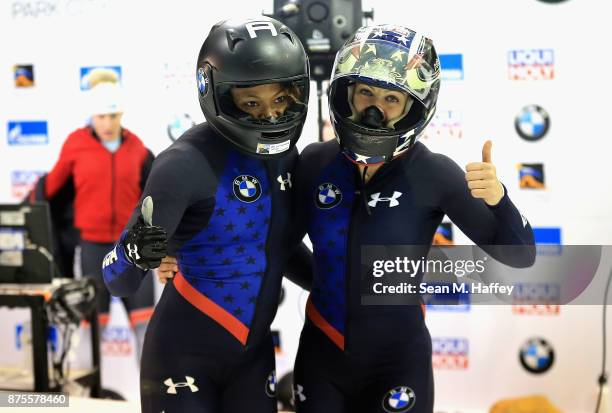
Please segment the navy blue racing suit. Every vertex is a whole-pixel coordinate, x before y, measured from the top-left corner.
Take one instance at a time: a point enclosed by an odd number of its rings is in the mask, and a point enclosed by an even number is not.
[[[179,272],[165,287],[147,330],[141,364],[141,402],[143,412],[276,412],[274,352],[269,328],[277,309],[283,271],[289,259],[289,273],[297,277],[309,278],[304,250],[289,243],[289,227],[292,216],[292,179],[298,151],[293,149],[279,159],[262,160],[241,153],[204,123],[189,130],[156,159],[142,196],[153,198],[153,225],[164,227],[168,236],[168,255],[177,257]],[[127,261],[123,244],[127,229],[120,241],[104,260],[104,280],[112,295],[125,296],[136,291],[145,273]],[[135,222],[140,212],[140,204],[134,212],[127,228]]]
[[[507,257],[500,253],[495,258],[501,261],[516,259],[524,266],[532,265],[535,255],[534,239],[530,225],[517,210],[506,193],[498,204],[492,207],[471,196],[462,170],[448,157],[430,152],[423,144],[417,143],[404,154],[381,168],[365,185],[356,166],[345,157],[336,141],[309,145],[300,156],[297,172],[299,218],[313,243],[314,263],[314,279],[307,305],[307,318],[301,336],[294,374],[294,394],[298,413],[387,412],[433,412],[433,376],[431,354],[431,341],[421,305],[389,306],[360,304],[361,247],[365,245],[412,245],[425,246],[425,257],[436,230],[445,214],[477,245],[525,245],[519,255],[514,252]]]

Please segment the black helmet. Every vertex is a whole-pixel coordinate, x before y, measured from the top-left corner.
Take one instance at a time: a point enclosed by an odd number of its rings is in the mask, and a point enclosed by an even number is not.
[[[356,163],[369,164],[388,162],[408,149],[416,140],[434,115],[440,83],[440,63],[432,41],[421,34],[404,27],[391,25],[379,25],[370,27],[362,27],[348,40],[338,52],[335,60],[329,92],[330,116],[337,138],[346,156]],[[403,112],[398,118],[386,120],[382,125],[382,114],[374,107],[367,108],[363,114],[357,113],[352,102],[355,82],[365,83],[377,87],[401,91],[409,94],[412,100],[407,102]]]
[[[305,121],[309,94],[309,67],[307,55],[298,37],[287,26],[276,20],[264,16],[244,21],[223,21],[213,26],[200,51],[197,63],[197,75],[199,102],[207,122],[221,135],[245,152],[268,157],[285,152],[296,144]],[[250,88],[265,89],[273,101],[274,108],[262,105],[257,115],[243,111],[260,106],[257,100],[248,101]],[[236,102],[236,94],[246,101]]]

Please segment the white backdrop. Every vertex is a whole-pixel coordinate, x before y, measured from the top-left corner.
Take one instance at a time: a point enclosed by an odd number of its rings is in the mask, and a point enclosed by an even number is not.
[[[562,244],[611,244],[612,238],[612,209],[610,155],[610,129],[607,122],[612,86],[606,71],[612,66],[612,55],[607,47],[612,31],[608,22],[612,7],[602,0],[568,0],[560,4],[548,4],[535,0],[445,0],[412,1],[364,0],[364,9],[375,9],[375,23],[399,23],[424,32],[433,39],[439,54],[462,54],[462,67],[444,76],[457,79],[443,81],[437,116],[423,141],[434,151],[448,154],[461,165],[479,160],[484,140],[493,139],[492,158],[513,200],[535,228],[559,228]],[[14,202],[39,172],[50,170],[68,133],[83,124],[87,115],[81,111],[80,68],[92,66],[121,66],[122,84],[128,98],[123,124],[139,135],[156,154],[172,143],[165,131],[174,117],[187,114],[197,123],[203,120],[196,98],[195,61],[203,40],[214,22],[234,15],[255,15],[272,10],[272,1],[233,1],[223,3],[199,0],[161,1],[82,0],[0,1],[0,127],[0,202]],[[600,332],[601,308],[566,306],[547,315],[516,315],[511,307],[470,306],[469,311],[429,311],[426,318],[437,347],[436,402],[440,409],[486,409],[498,398],[543,393],[565,412],[593,411],[601,349]],[[287,295],[273,326],[281,331],[283,354],[279,360],[279,376],[290,368],[297,346],[305,294],[287,282]],[[554,50],[554,80],[509,80],[507,55],[513,50]],[[555,362],[550,370],[540,375],[529,374],[518,362],[519,348],[530,338],[542,337],[555,349]],[[544,138],[534,143],[521,139],[515,131],[514,118],[525,105],[539,104],[550,114],[550,129]],[[137,398],[135,363],[117,363],[118,351],[110,351],[105,358],[105,386],[119,391],[127,397]],[[48,122],[48,144],[9,145],[8,122],[32,120]],[[518,163],[544,164],[545,190],[519,189]],[[16,351],[14,334],[21,317],[2,317],[1,347],[7,363]],[[12,67],[17,64],[33,64],[35,87],[15,88]],[[310,112],[299,147],[316,140],[316,89],[313,83]],[[107,340],[131,344],[132,338],[110,333]],[[450,369],[448,364],[467,359],[467,368]],[[469,242],[455,228],[455,243]],[[125,329],[124,314],[113,317]]]

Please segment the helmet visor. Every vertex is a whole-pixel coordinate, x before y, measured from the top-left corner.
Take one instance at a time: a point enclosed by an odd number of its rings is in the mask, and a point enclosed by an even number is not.
[[[332,74],[332,82],[337,79],[349,76],[355,79],[370,83],[378,84],[382,87],[404,90],[420,102],[429,110],[431,102],[430,95],[435,95],[439,85],[440,71],[439,62],[431,40],[410,30],[388,32],[380,28],[363,28],[338,52]],[[393,41],[387,40],[393,35]]]
[[[297,79],[280,81],[276,80],[264,83],[219,83],[216,88],[217,105],[220,115],[247,126],[267,127],[274,128],[279,126],[291,124],[305,116],[307,110],[308,96],[306,96],[308,78],[303,77]]]

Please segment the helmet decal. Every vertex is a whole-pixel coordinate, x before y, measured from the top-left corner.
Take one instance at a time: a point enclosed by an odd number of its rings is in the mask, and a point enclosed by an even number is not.
[[[379,25],[371,27],[362,27],[351,37],[337,53],[329,89],[330,117],[338,140],[347,157],[355,162],[368,164],[388,162],[408,149],[418,138],[434,115],[440,84],[440,63],[432,41],[423,35],[408,28],[394,25]],[[371,108],[361,109],[362,113],[357,113],[353,99],[355,99],[355,84],[364,83],[373,87],[398,91],[409,96],[400,114],[388,119],[382,124],[370,121],[365,112]]]

